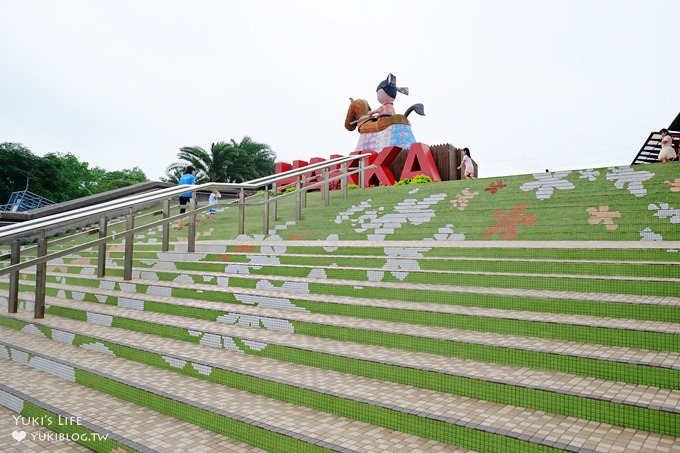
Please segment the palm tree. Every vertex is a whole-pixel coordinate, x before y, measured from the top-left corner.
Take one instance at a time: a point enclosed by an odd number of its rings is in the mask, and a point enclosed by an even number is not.
[[[246,136],[238,143],[231,138],[231,144],[233,148],[239,150],[240,159],[234,162],[237,171],[232,172],[232,177],[237,181],[241,182],[266,176],[273,174],[275,170],[275,154],[268,145],[254,142],[250,137]]]
[[[182,160],[171,164],[166,170],[167,182],[178,182],[185,166],[191,164],[196,168],[196,176],[197,184],[208,182],[241,182],[273,174],[275,169],[275,155],[268,145],[255,142],[246,136],[239,143],[232,139],[229,143],[220,141],[212,144],[209,152],[198,146],[180,148],[178,158]]]

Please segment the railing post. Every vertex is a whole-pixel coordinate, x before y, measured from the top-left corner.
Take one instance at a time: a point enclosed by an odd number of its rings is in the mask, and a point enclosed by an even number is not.
[[[244,234],[245,228],[244,229],[245,219],[245,195],[244,190],[242,187],[239,193],[239,209],[238,232],[240,234]]]
[[[263,198],[264,205],[263,220],[263,233],[264,235],[268,234],[269,228],[269,217],[270,213],[269,198],[269,186],[265,185],[264,189]]]
[[[197,205],[196,201],[197,195],[195,191],[189,202],[190,210],[189,217],[188,240],[187,252],[191,253],[195,252],[196,234],[196,214],[195,210]]]
[[[271,201],[272,205],[273,213],[273,218],[275,222],[278,221],[277,197],[278,193],[277,192],[277,188],[276,183],[272,183],[272,192],[273,200]]]
[[[169,249],[169,243],[171,224],[170,222],[165,222],[162,227],[162,251],[166,253]],[[170,217],[170,199],[168,198],[163,200],[163,204],[162,213],[163,218],[166,219]]]
[[[307,181],[305,178],[303,181],[304,176],[302,175],[300,176],[301,182],[301,188],[304,187],[304,189],[302,192],[301,205],[303,209],[306,208],[307,196],[308,191],[306,185],[307,187]]]
[[[18,299],[19,277],[19,269],[10,273],[8,308],[8,313],[16,313],[18,309]],[[20,263],[20,243],[19,239],[14,239],[11,244],[11,250],[10,265],[14,265]]]
[[[359,169],[359,174],[358,172],[359,178],[359,186],[361,189],[365,189],[365,171],[364,158],[360,158],[358,163]]]
[[[103,278],[105,275],[106,251],[106,243],[100,243],[98,247],[97,274],[97,278]],[[103,238],[107,236],[107,220],[105,215],[102,215],[99,220],[99,239]]]
[[[342,163],[341,166],[342,177],[341,178],[341,189],[343,197],[343,198],[347,198],[348,194],[348,186],[347,167],[347,163]]]
[[[328,168],[322,168],[322,194],[324,202],[324,206],[327,207],[329,206],[330,191],[329,182],[329,173]]]
[[[34,318],[44,318],[45,306],[46,282],[46,273],[47,265],[46,260],[36,265],[36,282],[35,295]],[[47,253],[47,241],[45,235],[45,231],[41,230],[38,242],[36,257],[39,258],[44,257]]]
[[[124,271],[123,280],[132,280],[133,253],[134,233],[129,233],[125,235],[124,254]],[[134,229],[134,224],[133,209],[128,207],[128,213],[126,217],[126,230],[128,231]]]
[[[302,202],[301,181],[299,177],[296,180],[296,213],[295,217],[296,221],[300,221],[302,218],[301,214],[302,208]]]

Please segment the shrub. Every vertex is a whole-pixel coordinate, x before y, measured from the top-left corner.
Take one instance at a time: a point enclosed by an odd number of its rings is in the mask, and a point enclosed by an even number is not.
[[[421,175],[417,175],[411,180],[411,184],[431,183],[432,181],[430,177],[426,175],[420,174]]]
[[[396,185],[407,185],[411,183],[411,180],[408,178],[406,178],[398,182],[394,184]]]
[[[356,184],[348,184],[347,186],[348,190],[357,189],[360,187]]]

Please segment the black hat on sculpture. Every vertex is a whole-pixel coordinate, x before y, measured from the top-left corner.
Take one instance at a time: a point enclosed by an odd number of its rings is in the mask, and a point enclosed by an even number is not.
[[[397,87],[396,82],[396,77],[390,73],[385,80],[381,81],[376,90],[377,91],[383,89],[387,95],[394,99],[396,98],[397,92],[407,95],[410,93],[407,87]]]

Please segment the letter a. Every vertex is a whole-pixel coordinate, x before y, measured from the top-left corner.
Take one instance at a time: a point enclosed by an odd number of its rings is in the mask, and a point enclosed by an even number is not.
[[[400,180],[403,180],[407,178],[411,179],[415,176],[422,174],[429,176],[434,181],[441,181],[441,177],[438,170],[431,151],[428,145],[421,143],[414,143],[410,148],[400,176]]]

